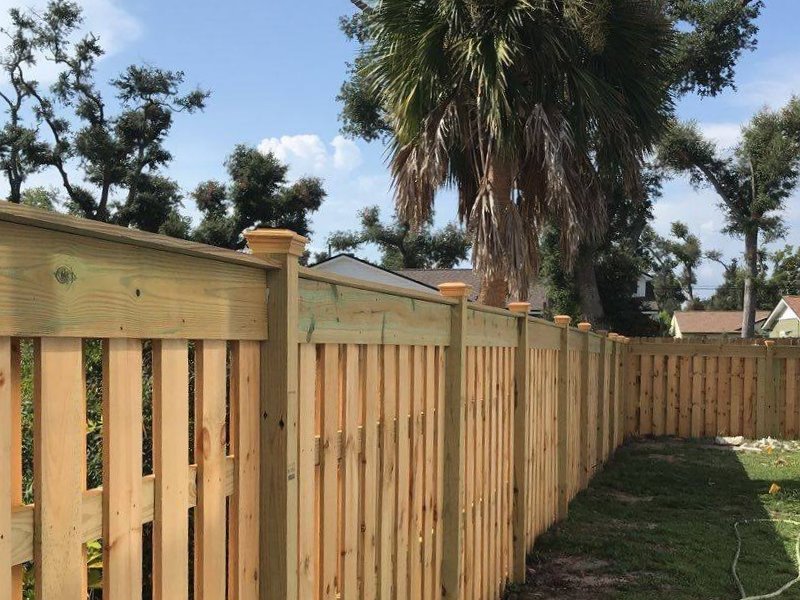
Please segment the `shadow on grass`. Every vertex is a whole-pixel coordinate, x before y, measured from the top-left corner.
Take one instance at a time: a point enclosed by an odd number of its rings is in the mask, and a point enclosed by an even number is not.
[[[515,595],[517,599],[556,598],[564,600],[615,598],[626,600],[709,599],[734,600],[741,598],[730,572],[736,548],[734,522],[782,516],[800,521],[800,454],[750,455],[705,448],[698,444],[669,441],[634,443],[619,450],[613,462],[572,502],[568,519],[540,538],[530,562],[530,585]],[[743,548],[738,572],[748,594],[772,592],[796,576],[794,545],[798,527],[754,523],[742,526]],[[781,600],[800,599],[800,584],[782,596]],[[767,494],[773,481],[782,487],[778,495]]]

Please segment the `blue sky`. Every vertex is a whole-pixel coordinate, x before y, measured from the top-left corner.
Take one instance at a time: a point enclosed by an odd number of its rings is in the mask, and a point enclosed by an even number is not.
[[[349,0],[234,1],[186,0],[83,0],[88,28],[98,33],[109,54],[100,64],[99,77],[105,81],[132,62],[147,62],[160,67],[185,70],[188,81],[213,91],[205,113],[178,118],[168,145],[175,158],[168,172],[187,192],[204,179],[224,177],[222,161],[236,143],[246,143],[273,150],[291,165],[290,176],[315,175],[323,177],[329,196],[314,220],[312,246],[320,250],[330,231],[356,226],[356,211],[365,205],[378,204],[388,216],[391,210],[391,196],[382,145],[346,140],[339,135],[338,106],[335,98],[345,74],[345,64],[356,50],[338,30],[338,16],[351,11]],[[800,19],[800,3],[795,0],[768,0],[760,22],[759,49],[742,57],[737,72],[738,89],[713,99],[685,98],[679,104],[680,117],[697,120],[705,132],[727,148],[735,143],[740,125],[762,106],[781,106],[795,90],[800,93],[800,41],[795,28]],[[673,219],[685,220],[709,248],[718,248],[729,257],[740,255],[742,243],[719,233],[723,220],[710,190],[695,191],[683,180],[668,182],[664,196],[656,205],[656,229],[665,233]],[[791,228],[786,243],[800,244],[800,209],[796,197],[788,203],[786,215]],[[446,192],[437,201],[437,222],[455,218],[455,198]],[[721,280],[720,268],[708,263],[699,271],[699,287],[711,288]],[[58,180],[52,172],[36,176],[30,183],[56,184]],[[197,215],[191,199],[185,199],[186,214]],[[1,12],[20,3],[0,0]]]

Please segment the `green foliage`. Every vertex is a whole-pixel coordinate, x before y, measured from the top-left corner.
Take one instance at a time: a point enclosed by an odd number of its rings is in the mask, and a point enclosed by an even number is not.
[[[606,226],[599,180],[620,175],[632,195],[640,187],[639,174],[643,152],[655,141],[669,107],[666,82],[667,54],[672,46],[671,28],[664,14],[648,3],[629,1],[609,3],[574,2],[567,4],[517,1],[505,4],[417,2],[394,0],[377,4],[356,22],[346,21],[345,31],[362,43],[363,50],[342,93],[344,130],[369,138],[386,134],[385,124],[391,125],[391,152],[399,217],[415,225],[429,219],[435,191],[447,184],[459,189],[459,212],[473,238],[475,267],[505,275],[514,295],[527,292],[529,281],[536,271],[539,229],[549,220],[560,224],[562,255],[568,260],[575,256],[580,240],[597,235]]]
[[[720,153],[715,144],[702,136],[695,123],[675,123],[662,140],[658,153],[659,161],[667,170],[688,175],[693,186],[708,185],[715,191],[726,219],[725,233],[745,240],[745,277],[742,304],[746,313],[742,336],[750,336],[757,302],[759,243],[772,241],[783,236],[785,231],[781,214],[787,199],[796,188],[800,177],[800,99],[794,97],[780,110],[763,109],[742,129],[742,138],[730,156]]]
[[[20,201],[21,204],[53,212],[56,210],[60,203],[58,188],[51,187],[37,186],[38,187],[28,188],[22,191]]]
[[[91,33],[82,35],[83,16],[80,4],[67,0],[51,0],[42,12],[10,9],[11,25],[5,32],[10,41],[3,56],[2,65],[10,92],[0,95],[8,106],[9,120],[0,132],[0,162],[10,184],[10,201],[21,201],[21,185],[30,173],[51,167],[58,172],[67,198],[66,207],[71,214],[152,231],[186,234],[177,212],[182,200],[178,185],[162,173],[173,157],[164,145],[177,113],[193,113],[203,109],[209,93],[200,89],[184,91],[185,73],[144,65],[131,65],[109,82],[113,101],[106,96],[95,81],[96,65],[104,52],[97,37]],[[43,59],[57,70],[57,81],[47,89],[32,78],[32,69]],[[75,177],[67,164],[80,164],[81,173]]]
[[[470,243],[466,233],[453,222],[438,230],[433,230],[431,221],[424,223],[422,227],[415,230],[396,216],[388,223],[381,223],[379,208],[374,206],[362,209],[359,213],[362,229],[355,231],[336,231],[328,238],[328,245],[331,250],[339,252],[350,252],[358,249],[365,244],[375,244],[381,252],[381,266],[388,269],[421,268],[453,268],[468,257]]]
[[[677,46],[671,58],[674,84],[679,93],[695,92],[702,96],[715,96],[727,88],[734,87],[735,66],[743,51],[751,51],[756,49],[758,28],[756,21],[763,7],[763,1],[741,0],[668,0],[665,4],[666,12],[676,24]]]
[[[649,255],[658,278],[659,293],[658,297],[663,300],[663,308],[669,310],[675,295],[674,290],[679,290],[690,304],[695,303],[694,286],[697,282],[696,271],[704,257],[700,240],[696,235],[690,233],[688,226],[684,222],[676,221],[671,224],[669,238],[663,238],[650,229],[647,236],[648,242]],[[676,268],[680,268],[679,273],[675,272]]]
[[[207,181],[198,185],[192,194],[199,209],[205,217],[192,234],[193,238],[204,243],[231,248],[243,247],[242,231],[252,227],[288,228],[306,237],[311,235],[309,215],[318,210],[326,196],[322,182],[319,178],[308,177],[302,178],[291,184],[287,182],[288,167],[280,162],[272,153],[263,154],[255,148],[238,144],[224,163],[231,181],[226,185],[216,181]]]

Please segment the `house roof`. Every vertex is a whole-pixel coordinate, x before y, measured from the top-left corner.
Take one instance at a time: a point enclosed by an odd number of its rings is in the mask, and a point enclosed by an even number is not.
[[[741,330],[742,320],[742,311],[676,311],[673,316],[682,334],[712,334],[733,333]],[[769,315],[769,311],[756,311],[756,322],[765,320]]]
[[[395,272],[401,275],[437,289],[438,284],[454,282],[465,283],[473,288],[469,300],[475,301],[480,293],[481,283],[481,277],[471,268],[456,268],[454,269],[403,269]],[[536,283],[531,286],[528,299],[531,305],[531,311],[543,311],[546,301],[546,289],[542,284]]]
[[[764,325],[764,329],[771,330],[774,326],[775,322],[783,316],[783,314],[787,308],[793,312],[798,317],[800,317],[800,296],[792,295],[786,295],[788,296],[783,296],[774,309],[770,313]]]

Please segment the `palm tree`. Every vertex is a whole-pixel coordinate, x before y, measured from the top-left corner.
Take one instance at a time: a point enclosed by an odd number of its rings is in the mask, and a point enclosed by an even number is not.
[[[524,299],[538,268],[539,235],[545,223],[556,223],[564,256],[573,260],[581,242],[597,239],[605,229],[605,193],[621,178],[628,193],[639,193],[641,161],[663,128],[670,106],[667,79],[673,29],[655,0],[618,0],[611,2],[575,0],[380,0],[365,15],[371,41],[362,72],[379,95],[393,130],[390,158],[399,215],[413,224],[427,222],[437,189],[449,186],[458,189],[460,215],[474,238],[474,265],[483,273],[482,302],[502,306],[510,296]]]

